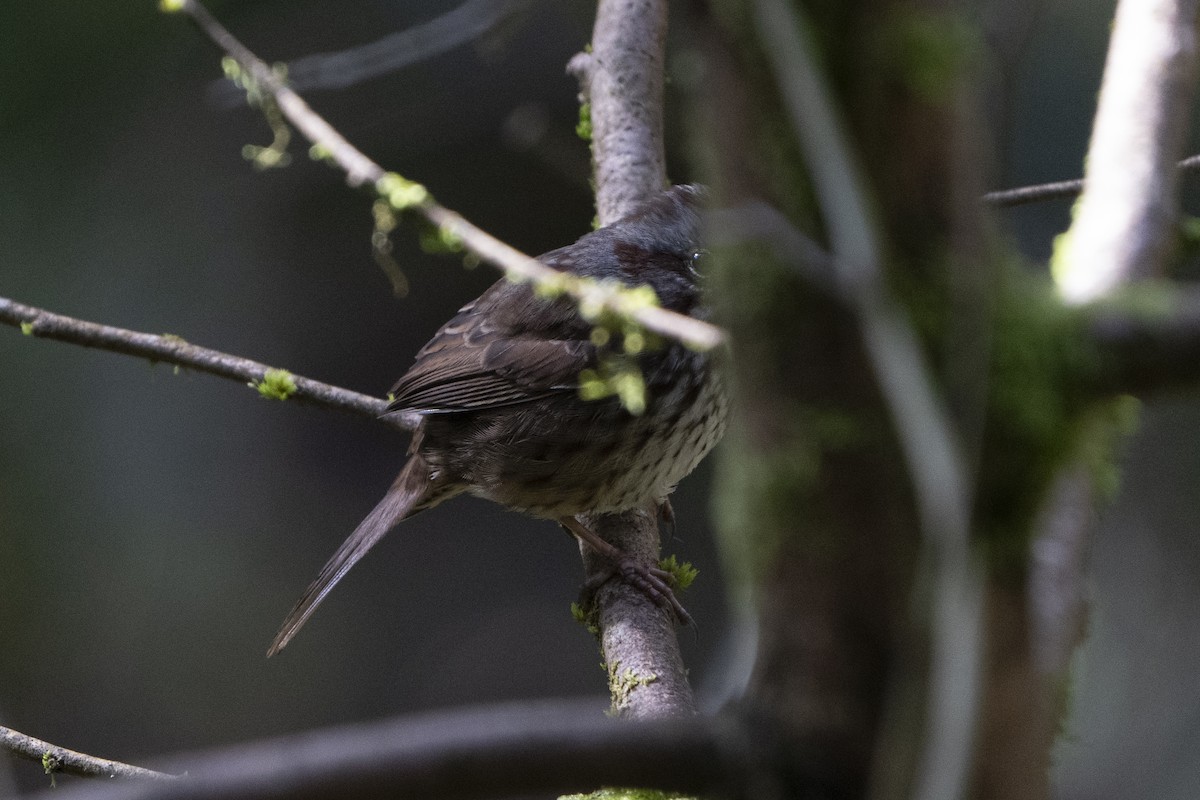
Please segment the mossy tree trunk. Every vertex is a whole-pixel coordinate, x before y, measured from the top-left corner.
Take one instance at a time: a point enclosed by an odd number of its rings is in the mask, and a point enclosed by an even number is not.
[[[771,713],[820,763],[817,770],[843,796],[933,796],[938,786],[977,797],[1047,797],[1050,746],[1057,723],[1047,678],[1034,663],[1026,588],[1028,546],[1037,507],[1092,410],[1109,402],[1079,389],[1086,371],[1077,321],[1056,299],[1050,277],[1025,270],[990,237],[981,198],[988,158],[973,82],[983,39],[957,4],[935,0],[874,0],[806,3],[789,33],[813,54],[828,79],[821,84],[842,124],[839,133],[865,179],[858,185],[880,244],[879,283],[849,287],[837,281],[839,207],[815,176],[823,166],[800,130],[812,122],[789,103],[791,75],[764,19],[775,0],[718,0],[693,10],[689,37],[704,56],[704,74],[689,83],[695,154],[718,206],[735,210],[714,248],[713,293],[720,317],[731,333],[731,378],[737,417],[725,444],[719,505],[723,538],[748,587],[760,623],[758,660],[746,702]],[[929,549],[920,487],[904,444],[906,420],[871,353],[864,301],[854,292],[884,292],[919,343],[930,385],[962,466],[969,520],[968,561],[978,569],[978,669],[960,671],[966,681],[975,674],[976,724],[961,732],[962,766],[938,762],[934,709],[938,614],[937,553]],[[969,622],[961,631],[964,659],[974,647]],[[941,630],[943,650],[958,634]]]

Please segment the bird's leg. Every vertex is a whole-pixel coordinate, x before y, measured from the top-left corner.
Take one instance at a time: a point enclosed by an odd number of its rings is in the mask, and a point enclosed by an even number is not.
[[[657,511],[660,524],[660,529],[667,540],[670,541],[674,539],[676,528],[676,517],[671,503],[669,497],[665,497],[657,504]]]
[[[612,564],[612,570],[592,577],[584,584],[584,597],[588,598],[606,582],[616,575],[640,591],[659,607],[667,609],[684,625],[695,626],[694,620],[677,599],[671,586],[675,578],[669,571],[642,563],[596,534],[574,517],[566,516],[557,521],[580,541],[586,544]]]

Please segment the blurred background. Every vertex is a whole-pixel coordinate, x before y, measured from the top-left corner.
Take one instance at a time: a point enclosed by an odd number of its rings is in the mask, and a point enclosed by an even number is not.
[[[74,749],[141,764],[158,754],[445,706],[547,696],[595,696],[598,710],[608,703],[596,645],[568,613],[582,577],[576,547],[556,528],[465,497],[407,522],[360,564],[286,651],[268,662],[264,652],[283,616],[332,551],[376,502],[401,466],[407,439],[365,419],[269,401],[231,382],[29,337],[0,328],[0,723]],[[399,299],[371,255],[371,200],[293,143],[291,167],[259,173],[240,155],[243,145],[271,142],[263,117],[219,91],[220,55],[184,18],[157,13],[155,2],[48,3],[8,0],[0,10],[0,295],[58,312],[137,330],[165,333],[367,393],[383,395],[436,327],[497,277],[487,268],[463,269],[456,258],[422,254],[411,226],[392,235],[411,293]],[[314,107],[376,161],[428,186],[441,201],[531,254],[569,243],[591,227],[587,145],[574,136],[577,88],[563,66],[589,40],[592,4],[535,0],[506,4],[474,2],[478,34],[397,71],[344,88],[306,91]],[[1197,538],[1200,406],[1180,398],[1149,409],[1130,448],[1125,485],[1094,546],[1092,638],[1078,659],[1074,709],[1056,765],[1064,797],[1193,797],[1200,786],[1200,591],[1200,542]],[[995,187],[1077,177],[1082,166],[1113,2],[1058,0],[996,15]],[[460,0],[263,0],[209,5],[234,32],[269,62],[340,50],[427,22],[460,6]],[[676,493],[677,535],[664,548],[694,563],[702,574],[684,600],[701,628],[682,642],[701,700],[714,705],[738,675],[702,469]],[[1045,260],[1070,208],[1060,201],[1002,213],[1002,227],[1032,260]],[[0,760],[0,794],[47,784],[36,765]],[[672,139],[672,179],[689,179],[681,143]]]

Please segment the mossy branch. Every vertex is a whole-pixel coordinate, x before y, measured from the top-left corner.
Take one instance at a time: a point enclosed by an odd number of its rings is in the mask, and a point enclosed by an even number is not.
[[[162,781],[174,781],[177,776],[107,759],[100,758],[64,748],[5,727],[0,727],[0,749],[7,751],[19,758],[40,763],[53,782],[53,774],[60,773],[83,777],[148,779]]]
[[[307,378],[252,360],[191,344],[176,335],[145,333],[86,321],[40,309],[0,297],[0,323],[19,328],[26,335],[57,340],[175,365],[248,384],[262,396],[272,399],[294,399],[322,407],[368,416],[394,428],[406,430],[411,428],[410,422],[395,414],[385,416],[387,401]]]
[[[510,280],[565,287],[565,292],[580,301],[597,297],[593,291],[563,280],[562,273],[504,243],[436,201],[424,186],[389,172],[358,150],[287,85],[285,79],[233,36],[197,0],[164,0],[160,7],[165,11],[186,13],[243,71],[231,77],[253,86],[257,94],[270,96],[278,110],[312,143],[314,155],[343,169],[350,187],[369,187],[397,211],[413,211],[438,228],[442,235],[461,242],[466,252],[503,270]],[[723,332],[715,326],[656,306],[631,305],[623,299],[626,290],[614,289],[597,299],[607,311],[636,322],[646,329],[702,350],[714,348],[723,341]]]

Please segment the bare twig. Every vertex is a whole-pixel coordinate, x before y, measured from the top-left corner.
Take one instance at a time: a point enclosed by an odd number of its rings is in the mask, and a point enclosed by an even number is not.
[[[251,77],[258,89],[270,95],[282,113],[315,147],[316,152],[332,161],[345,171],[348,184],[353,187],[370,186],[399,211],[414,210],[441,230],[449,239],[459,241],[468,252],[502,269],[510,279],[529,281],[560,291],[622,317],[632,319],[649,330],[704,350],[717,346],[724,337],[720,329],[710,324],[654,306],[646,306],[632,300],[630,294],[619,287],[600,285],[558,271],[502,242],[434,200],[425,188],[385,170],[352,145],[287,85],[284,79],[256,56],[227,30],[197,0],[163,0],[163,7],[184,12]]]
[[[983,202],[998,207],[1011,207],[1057,199],[1066,199],[1078,196],[1084,189],[1084,179],[1080,178],[989,192],[982,196]],[[1176,165],[1177,170],[1184,174],[1200,170],[1200,155],[1194,155],[1179,161]]]
[[[465,0],[462,4],[425,22],[389,34],[375,41],[334,52],[310,54],[287,62],[287,82],[294,91],[320,90],[339,90],[396,71],[436,56],[484,36],[528,8],[529,0]],[[214,82],[211,93],[219,102],[231,106],[244,100],[243,94],[227,81]]]
[[[285,383],[289,378],[293,385],[281,386],[276,396],[284,396],[324,407],[371,417],[397,429],[411,430],[411,422],[394,414],[385,416],[387,401],[303,377],[287,374],[258,362],[190,344],[177,336],[145,333],[90,322],[58,314],[0,297],[0,323],[18,327],[27,335],[57,340],[171,364],[258,386],[277,374]]]
[[[1084,182],[1081,178],[995,191],[984,194],[982,200],[987,204],[999,207],[1010,207],[1057,199],[1067,199],[1076,197],[1083,189]]]
[[[772,742],[768,732],[758,731],[759,747],[751,749],[744,722],[723,717],[619,724],[595,712],[597,704],[561,703],[528,704],[433,714],[312,732],[185,757],[178,762],[187,768],[187,780],[134,787],[96,784],[57,791],[54,800],[267,800],[338,798],[430,797],[477,798],[542,795],[594,789],[597,785],[640,785],[697,794],[732,797],[751,797],[751,787],[775,789],[765,781],[767,765],[780,754],[766,752]],[[788,764],[790,774],[808,782],[821,764],[799,764],[795,759]],[[762,764],[764,773],[751,773]]]
[[[1071,227],[1054,258],[1054,274],[1065,301],[1076,304],[1093,301],[1125,282],[1159,273],[1167,254],[1178,209],[1176,163],[1182,153],[1197,73],[1197,0],[1119,0],[1093,132],[1086,163],[1085,189]]]
[[[178,776],[156,771],[116,761],[100,758],[64,748],[5,727],[0,727],[0,749],[5,750],[20,758],[40,763],[48,774],[61,773],[84,777],[150,779],[160,781],[174,781]]]

